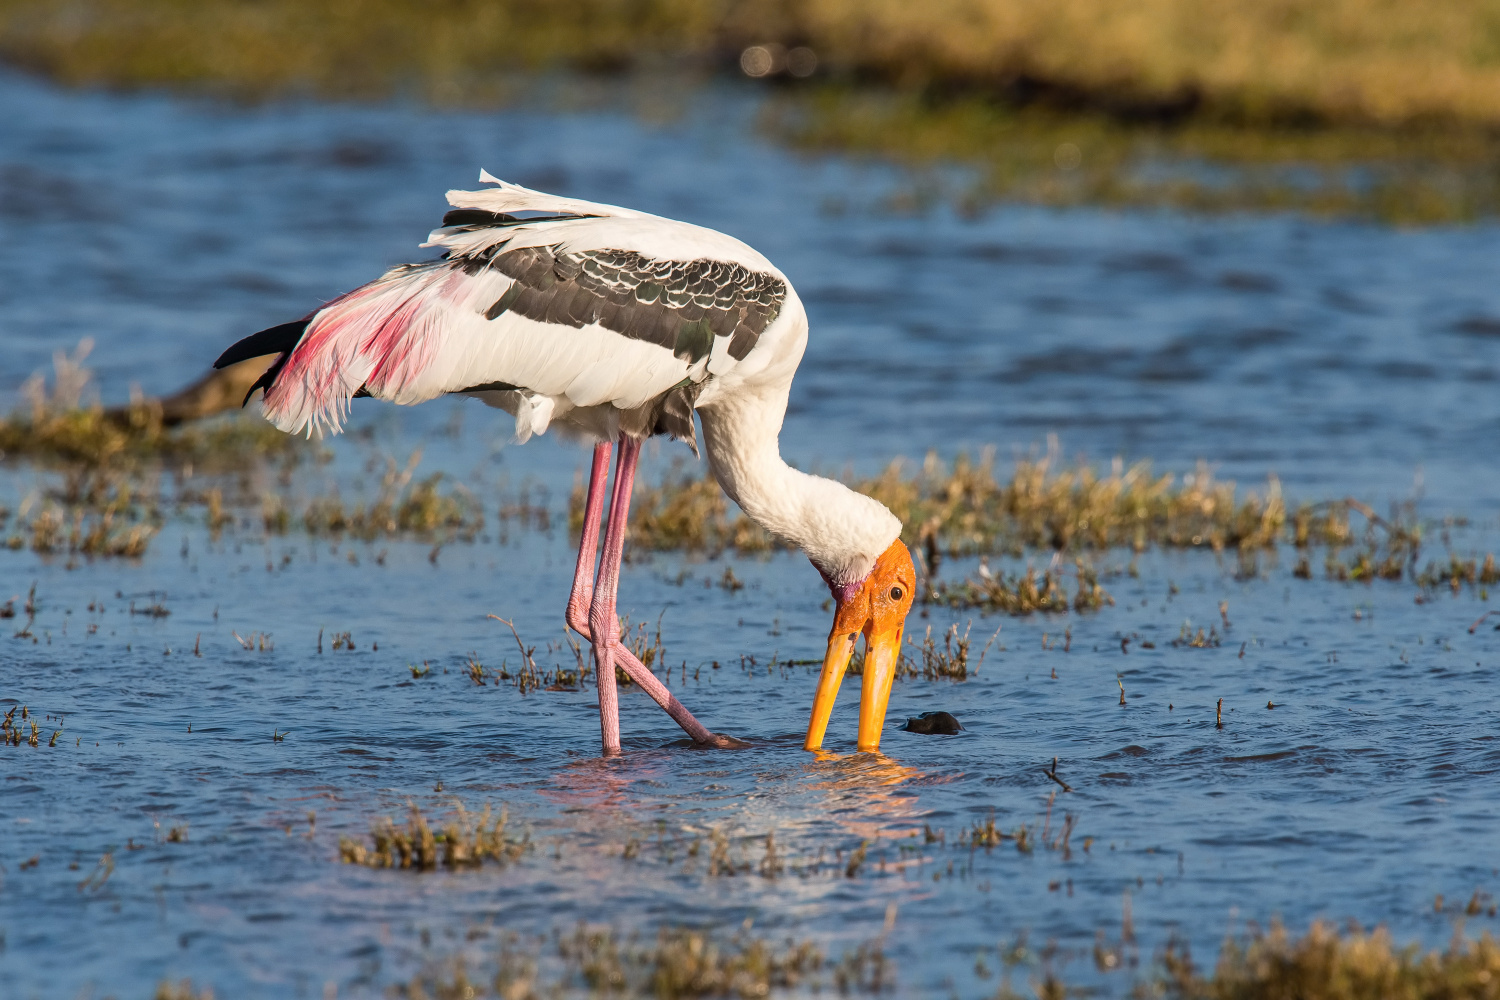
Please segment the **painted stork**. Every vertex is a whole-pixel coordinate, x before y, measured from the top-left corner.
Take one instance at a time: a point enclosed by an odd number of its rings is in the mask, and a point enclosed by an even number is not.
[[[615,664],[650,694],[696,742],[724,745],[729,741],[706,730],[621,643],[616,601],[630,497],[641,443],[649,436],[665,433],[698,451],[693,414],[698,413],[710,467],[723,490],[755,523],[804,550],[829,587],[837,606],[807,731],[806,750],[820,749],[842,678],[862,632],[867,640],[857,744],[864,752],[878,749],[903,631],[915,592],[914,563],[899,537],[901,523],[884,505],[837,482],[793,470],[780,457],[778,439],[794,374],[809,335],[806,312],[784,274],[750,246],[719,232],[637,211],[535,192],[480,172],[484,190],[447,192],[451,209],[425,245],[444,248],[440,258],[396,267],[305,317],[255,334],[228,348],[215,368],[270,354],[279,355],[245,397],[264,388],[263,414],[284,432],[338,433],[353,398],[370,397],[411,405],[452,393],[473,396],[513,414],[518,442],[554,427],[595,442],[582,535],[565,621],[591,643],[596,662],[602,744],[606,755],[620,750]],[[612,446],[618,441],[618,455],[597,578],[595,566]]]

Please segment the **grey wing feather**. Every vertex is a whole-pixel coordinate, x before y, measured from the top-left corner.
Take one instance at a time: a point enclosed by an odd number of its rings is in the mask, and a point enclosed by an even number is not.
[[[733,262],[703,258],[691,260],[654,259],[632,250],[604,249],[569,251],[558,245],[538,245],[507,249],[506,239],[468,252],[454,253],[447,264],[475,276],[488,268],[510,277],[513,283],[483,313],[491,321],[510,311],[536,321],[577,328],[595,324],[628,338],[658,345],[693,366],[710,355],[718,338],[725,338],[724,350],[734,361],[744,360],[779,314],[789,290],[783,278]],[[650,433],[664,433],[686,442],[698,453],[693,413],[707,371],[701,370],[652,400],[643,412]],[[443,221],[461,231],[510,228],[531,221],[475,210],[452,211]],[[502,382],[475,388],[502,388]]]
[[[673,351],[677,357],[694,364],[710,353],[716,336],[730,338],[726,349],[734,360],[743,360],[778,314],[787,294],[784,280],[731,263],[709,260],[679,261],[649,259],[634,251],[600,250],[570,252],[543,246],[504,251],[503,245],[453,262],[474,274],[487,266],[512,278],[515,282],[484,314],[492,320],[508,310],[535,320],[578,328],[595,323],[624,336],[653,343]]]

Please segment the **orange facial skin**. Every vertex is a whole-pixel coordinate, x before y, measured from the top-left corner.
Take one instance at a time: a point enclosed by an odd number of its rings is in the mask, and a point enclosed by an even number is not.
[[[860,751],[877,751],[904,632],[904,622],[912,606],[916,581],[914,565],[905,544],[897,540],[879,557],[869,576],[856,587],[834,589],[837,606],[820,680],[813,705],[804,749],[811,751],[821,748],[838,690],[853,653],[858,635],[864,633],[866,644],[857,746]]]

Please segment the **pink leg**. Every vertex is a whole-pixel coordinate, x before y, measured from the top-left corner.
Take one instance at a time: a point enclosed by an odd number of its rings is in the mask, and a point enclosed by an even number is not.
[[[598,442],[594,448],[575,576],[566,611],[567,624],[585,638],[589,637],[588,615],[593,596],[596,556],[602,509],[608,482],[608,468],[612,447],[611,441]]]
[[[615,478],[599,573],[589,612],[589,631],[595,659],[603,751],[606,755],[621,750],[616,679],[614,669],[620,642],[616,601],[625,529],[639,444],[622,436],[616,465]]]
[[[607,485],[608,465],[612,446],[608,441],[595,446],[581,536],[579,556],[566,616],[568,626],[592,642],[593,631],[590,625],[590,612],[593,601],[595,560],[603,503]],[[663,708],[695,742],[723,745],[732,745],[705,728],[656,677],[616,638],[613,650],[615,660],[647,694]],[[613,729],[617,749],[619,735],[614,677],[611,669],[608,680],[616,710]],[[623,532],[614,562],[614,587],[618,585],[619,563],[623,553]],[[609,740],[603,717],[603,681],[601,675],[601,727],[608,751]],[[637,443],[630,464],[630,480],[633,485],[635,461],[640,447]],[[612,589],[610,621],[619,622],[613,611],[614,605]],[[624,504],[628,514],[629,492],[628,485]],[[619,476],[617,472],[616,498],[618,503]],[[626,458],[622,441],[621,465]],[[602,662],[596,646],[596,663]],[[626,518],[622,516],[619,522],[623,528]],[[610,551],[606,542],[606,557]]]

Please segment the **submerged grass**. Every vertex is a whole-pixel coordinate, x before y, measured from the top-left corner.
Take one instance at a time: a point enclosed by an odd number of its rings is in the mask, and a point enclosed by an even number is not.
[[[580,925],[571,933],[524,942],[515,934],[504,935],[491,971],[472,973],[461,957],[434,964],[395,991],[397,996],[441,1000],[481,997],[529,1000],[540,997],[607,996],[625,998],[762,997],[821,988],[825,956],[813,942],[787,938],[782,944],[750,935],[746,929],[729,937],[687,927],[662,927],[654,940],[643,943],[612,928]],[[872,977],[839,976],[843,961],[833,968],[841,992],[880,992],[867,988]]]
[[[136,398],[129,407],[109,411],[90,399],[91,372],[83,365],[92,343],[85,339],[71,355],[60,351],[54,355],[54,377],[50,389],[42,375],[32,377],[22,386],[23,408],[0,419],[0,462],[27,462],[57,475],[52,484],[25,497],[13,512],[0,506],[0,548],[27,549],[47,556],[140,557],[164,520],[163,478],[168,472],[179,485],[197,472],[243,476],[248,467],[275,460],[290,468],[306,453],[304,445],[263,422],[242,417],[167,424],[157,401]],[[205,504],[213,529],[223,523],[222,492],[216,488],[203,493],[184,488],[179,491],[178,504]]]
[[[0,419],[0,460],[21,458],[51,464],[80,464],[104,468],[124,468],[149,463],[183,464],[198,463],[225,469],[238,459],[283,457],[306,444],[255,418],[230,417],[170,428],[162,425],[149,407],[143,404],[118,417],[96,406],[16,413]]]
[[[439,538],[472,542],[485,524],[482,504],[470,491],[457,484],[445,490],[441,488],[445,477],[441,472],[414,481],[414,472],[421,459],[421,449],[415,450],[403,468],[389,457],[374,500],[347,505],[337,493],[309,500],[299,518],[294,517],[280,495],[266,494],[262,500],[262,522],[267,533],[284,533],[298,526],[311,535],[346,536],[367,541],[385,537],[411,536],[423,539]]]
[[[415,804],[411,804],[406,826],[399,829],[391,819],[380,820],[370,833],[370,848],[352,838],[340,837],[340,859],[346,863],[378,868],[396,868],[432,871],[440,867],[452,870],[481,867],[486,860],[503,865],[518,860],[531,847],[529,835],[517,840],[507,834],[507,813],[503,808],[498,816],[493,816],[488,805],[477,815],[467,811],[461,803],[455,803],[454,811],[436,831]]]
[[[158,400],[135,399],[129,407],[107,410],[88,397],[92,375],[83,363],[92,345],[85,339],[72,354],[56,352],[52,385],[36,375],[21,388],[25,407],[0,420],[0,461],[27,462],[60,477],[53,487],[27,496],[14,511],[0,506],[0,547],[54,555],[141,557],[165,519],[164,506],[184,513],[199,509],[214,535],[241,520],[238,512],[253,495],[248,486],[260,472],[275,471],[281,485],[290,485],[292,470],[317,452],[305,440],[285,434],[256,416],[196,418],[179,413],[168,423]],[[297,511],[286,494],[266,491],[260,498],[259,524],[269,536],[300,529],[311,535],[361,539],[404,537],[439,541],[473,541],[486,524],[481,503],[470,491],[438,474],[414,480],[420,449],[402,467],[388,457],[373,500],[346,503],[337,491],[310,499]],[[500,510],[501,518],[530,526],[538,524],[528,495]],[[193,477],[206,475],[231,484],[231,500],[219,486],[199,488]],[[202,382],[174,398],[204,393]]]
[[[56,747],[57,741],[62,733],[61,729],[53,730],[49,739],[35,717],[23,706],[13,706],[0,720],[0,746],[9,746],[18,747],[25,745],[34,748],[40,747],[45,738],[47,747]],[[18,707],[21,712],[21,717],[18,721],[15,716]],[[51,721],[52,716],[48,716],[47,721]]]
[[[1064,577],[1061,570],[1049,568],[1038,578],[1034,567],[1028,566],[1023,574],[992,573],[986,563],[981,563],[979,575],[956,583],[929,580],[921,599],[925,602],[959,608],[1020,615],[1093,611],[1114,603],[1114,598],[1099,585],[1097,571],[1080,559],[1075,564],[1076,588],[1071,600],[1062,585]]]
[[[606,927],[578,926],[571,934],[522,936],[505,932],[491,958],[471,966],[459,957],[433,963],[395,991],[397,996],[443,1000],[471,997],[537,998],[609,995],[622,998],[757,997],[817,994],[830,987],[840,995],[888,993],[896,988],[895,971],[879,938],[845,952],[837,962],[830,961],[815,942],[790,938],[778,943],[741,932],[728,936],[686,927],[663,927],[646,943]],[[1129,993],[1136,1000],[1337,1000],[1450,998],[1454,1000],[1492,1000],[1500,995],[1500,946],[1488,933],[1473,939],[1458,934],[1444,951],[1425,951],[1417,945],[1397,946],[1385,930],[1366,931],[1318,921],[1302,936],[1293,936],[1281,925],[1227,939],[1211,975],[1198,970],[1185,945],[1172,941]],[[994,996],[1011,1000],[1031,995],[1047,1000],[1096,992],[1067,984],[1057,966],[1048,961],[1024,993],[1013,988],[1008,977]],[[1103,945],[1094,950],[1099,972],[1109,973],[1131,967]],[[975,826],[975,846],[989,846],[985,838],[1020,841],[1021,837]],[[1134,943],[1129,928],[1121,945]]]
[[[1236,553],[1241,577],[1258,576],[1260,556],[1290,543],[1298,552],[1294,576],[1312,578],[1311,548],[1323,548],[1325,576],[1341,581],[1410,580],[1428,591],[1487,587],[1500,581],[1494,554],[1448,554],[1446,561],[1420,563],[1426,526],[1410,503],[1395,506],[1386,518],[1353,497],[1289,506],[1274,475],[1259,492],[1216,479],[1205,462],[1186,475],[1154,474],[1149,463],[1062,466],[1055,453],[1017,461],[1008,479],[1002,478],[988,449],[976,459],[961,454],[949,464],[930,453],[918,468],[896,459],[877,477],[849,484],[885,503],[905,524],[904,539],[925,557],[925,602],[1015,614],[1094,610],[1114,601],[1083,554],[1118,548],[1197,548]],[[416,479],[420,448],[402,465],[387,457],[373,500],[348,503],[336,491],[297,503],[285,492],[262,491],[258,518],[247,516],[249,473],[275,458],[283,489],[304,453],[296,440],[259,421],[251,429],[214,420],[168,428],[137,406],[125,421],[84,403],[86,342],[71,356],[59,352],[51,391],[40,378],[28,382],[29,411],[0,420],[0,457],[29,460],[60,473],[58,483],[25,497],[14,511],[0,506],[0,547],[56,556],[142,556],[173,505],[179,514],[199,507],[212,534],[237,524],[277,535],[300,529],[313,536],[356,539],[407,538],[436,542],[431,559],[450,541],[477,542],[486,524],[483,503],[474,493],[440,473]],[[656,485],[640,484],[632,509],[629,551],[683,551],[711,556],[766,554],[785,545],[731,507],[716,482],[675,463]],[[977,579],[935,582],[946,556],[1021,556],[1030,550],[1050,550],[1073,560],[1070,587],[1056,557],[1046,570],[993,574],[982,564]],[[529,487],[498,507],[502,543],[511,529],[551,531],[552,520]],[[238,477],[229,500],[222,489],[186,485],[196,472],[217,469]],[[570,497],[569,523],[574,532],[582,525],[583,489],[579,482]],[[660,648],[635,635],[630,641],[643,661],[660,654]],[[744,586],[728,568],[721,584],[728,590]],[[167,471],[177,487],[174,496],[162,485]]]
[[[760,527],[742,515],[731,515],[723,492],[712,478],[695,475],[683,464],[675,463],[663,476],[659,485],[639,484],[633,493],[630,517],[630,539],[632,546],[661,551],[683,550],[717,555],[728,550],[740,555],[769,552],[780,544]],[[581,528],[585,496],[581,481],[576,484],[570,500],[569,527],[575,535]]]
[[[133,489],[130,481],[123,476],[70,477],[63,489],[46,496],[35,494],[23,501],[3,538],[5,547],[12,550],[27,549],[46,556],[124,557],[135,558],[143,555],[163,519],[153,494]],[[0,532],[7,528],[6,518],[0,516]]]
[[[1272,548],[1280,538],[1287,516],[1278,480],[1269,478],[1263,493],[1239,493],[1235,483],[1217,481],[1206,464],[1183,476],[1154,475],[1148,462],[1126,468],[1117,460],[1107,472],[1085,464],[1063,467],[1054,456],[1018,461],[1008,482],[997,478],[992,450],[984,452],[977,462],[961,454],[950,466],[931,453],[913,475],[900,460],[893,462],[882,476],[856,486],[885,503],[907,526],[911,540],[922,544],[929,556],[997,553],[1020,554],[1027,548],[1072,551],[1126,546],[1139,551],[1149,548]]]
[[[1256,554],[1289,545],[1300,551],[1324,547],[1343,570],[1330,564],[1329,575],[1339,579],[1406,578],[1429,585],[1438,579],[1483,584],[1500,575],[1492,555],[1416,570],[1426,530],[1411,504],[1399,505],[1385,518],[1357,499],[1346,498],[1289,506],[1274,476],[1261,491],[1241,491],[1235,482],[1217,480],[1205,462],[1186,475],[1154,474],[1149,463],[1063,466],[1052,456],[1017,461],[1008,480],[1000,477],[990,450],[976,460],[962,454],[949,464],[932,454],[915,470],[901,460],[893,461],[879,477],[850,484],[884,503],[905,523],[904,541],[923,552],[930,575],[950,556],[1021,556],[1034,549],[1076,554],[1114,549],[1194,548],[1241,553],[1242,568],[1254,572]],[[691,476],[674,466],[657,487],[642,489],[631,523],[631,544],[648,549],[745,555],[765,552],[781,545],[740,514],[731,514],[724,496],[712,479]],[[1071,599],[1063,587],[1064,574],[1057,567],[1011,576],[981,572],[979,580],[932,590],[928,598],[937,602],[1019,612],[1097,608],[1112,601],[1093,568],[1075,555]]]

